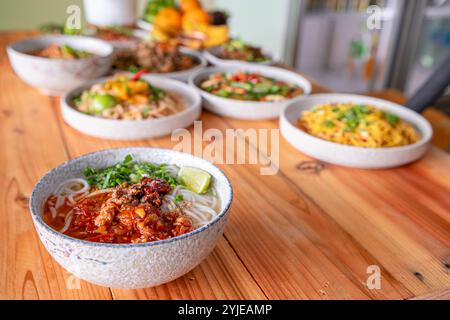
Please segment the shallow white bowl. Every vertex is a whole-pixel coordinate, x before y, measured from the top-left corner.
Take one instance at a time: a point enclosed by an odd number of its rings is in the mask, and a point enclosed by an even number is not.
[[[103,286],[121,288],[137,288],[150,287],[171,281],[185,274],[198,265],[212,250],[223,233],[233,196],[232,188],[228,179],[221,170],[209,162],[191,155],[167,149],[147,148],[123,148],[105,150],[85,155],[64,163],[49,172],[41,178],[32,191],[30,198],[30,209],[34,224],[40,239],[49,253],[61,266],[81,279]],[[135,160],[175,164],[179,166],[192,166],[208,171],[213,177],[212,183],[221,201],[221,210],[217,217],[208,224],[189,233],[176,237],[160,241],[137,244],[111,244],[90,242],[73,238],[58,232],[47,225],[42,218],[42,212],[45,201],[54,191],[55,187],[67,179],[77,177],[83,177],[83,171],[86,166],[97,168],[113,165],[121,161],[128,154],[132,154]]]
[[[433,132],[431,126],[426,119],[419,114],[400,105],[387,101],[375,98],[365,96],[345,94],[320,94],[316,95],[312,95],[303,100],[289,104],[283,111],[280,117],[280,126],[281,132],[285,139],[298,150],[310,156],[323,161],[344,166],[367,169],[377,169],[397,167],[414,161],[422,157],[428,149]],[[421,140],[414,144],[400,147],[382,148],[366,148],[350,146],[336,143],[317,138],[303,131],[297,126],[297,122],[302,112],[310,109],[316,105],[336,102],[362,104],[371,105],[394,114],[412,125],[421,134]]]
[[[136,26],[141,29],[147,31],[152,31],[153,29],[153,24],[141,18],[136,21]]]
[[[187,55],[193,56],[199,63],[198,65],[190,69],[180,71],[165,73],[150,73],[148,74],[157,77],[169,78],[185,82],[187,82],[191,75],[192,75],[200,70],[204,69],[207,65],[207,61],[200,52],[184,47],[180,47],[180,52]],[[127,74],[128,76],[133,74],[129,72],[119,71],[118,72]]]
[[[115,52],[126,50],[138,44],[142,39],[146,39],[149,35],[150,34],[146,31],[141,29],[133,29],[131,30],[132,34],[130,35],[132,36],[127,39],[121,40],[104,40],[96,36],[95,31],[94,29],[89,29],[86,31],[86,35],[96,39],[98,39],[106,42],[112,46]]]
[[[111,64],[113,47],[104,41],[82,36],[71,36],[49,35],[26,39],[13,43],[7,47],[7,51],[10,62],[15,72],[23,81],[49,95],[61,95],[88,80],[94,79],[104,75],[108,72]],[[75,60],[53,59],[38,57],[30,54],[38,50],[43,49],[53,43],[61,45],[66,44],[76,49],[84,50],[96,54],[93,56]]]
[[[240,60],[224,59],[218,57],[218,52],[220,48],[220,46],[214,46],[204,50],[203,54],[204,56],[208,61],[210,63],[215,66],[222,67],[232,66],[238,64],[242,64],[247,65],[245,64],[256,65],[269,65],[273,64],[273,60],[271,59],[261,62],[249,62]],[[270,54],[266,52],[263,52],[263,54],[269,57],[270,57]]]
[[[201,70],[192,75],[189,80],[189,84],[197,90],[203,97],[205,108],[214,113],[224,116],[238,119],[251,120],[273,119],[278,117],[282,109],[289,103],[295,101],[300,101],[310,94],[311,90],[311,86],[310,82],[298,74],[294,72],[279,68],[267,66],[246,64],[248,65],[236,65],[224,67],[212,67]],[[239,71],[246,71],[259,73],[259,74],[299,86],[304,90],[304,94],[292,99],[276,102],[243,101],[239,100],[223,98],[209,93],[203,90],[199,87],[200,83],[208,78],[212,74],[219,72],[232,73]]]
[[[201,111],[201,98],[199,94],[186,84],[176,80],[146,75],[141,76],[153,85],[169,92],[175,93],[181,100],[184,105],[184,110],[175,114],[157,119],[133,120],[125,120],[107,119],[88,115],[77,110],[73,106],[72,102],[74,97],[80,95],[82,91],[90,88],[93,84],[106,81],[111,78],[103,78],[88,82],[81,86],[76,88],[61,98],[61,109],[63,118],[66,123],[72,127],[86,134],[101,138],[120,140],[135,140],[153,138],[171,134],[175,129],[189,127],[194,121],[200,117]]]

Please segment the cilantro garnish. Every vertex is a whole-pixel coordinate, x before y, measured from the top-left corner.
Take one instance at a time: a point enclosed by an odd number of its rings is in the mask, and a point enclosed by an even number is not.
[[[167,164],[155,164],[147,162],[139,162],[134,161],[131,155],[126,155],[123,161],[115,165],[108,167],[99,169],[95,169],[91,167],[87,167],[84,172],[84,174],[90,186],[100,189],[105,189],[114,187],[123,183],[138,183],[143,177],[158,178],[164,180],[173,187],[179,184],[176,177],[170,175],[167,169]]]

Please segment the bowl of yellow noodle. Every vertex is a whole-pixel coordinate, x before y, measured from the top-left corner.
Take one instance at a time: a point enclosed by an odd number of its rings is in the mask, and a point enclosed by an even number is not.
[[[290,144],[300,151],[319,160],[345,166],[370,169],[376,169],[396,167],[412,162],[422,157],[427,151],[432,135],[432,129],[428,121],[419,114],[400,105],[387,101],[366,96],[343,94],[319,94],[309,96],[302,100],[292,103],[285,107],[280,118],[280,125],[281,133]]]

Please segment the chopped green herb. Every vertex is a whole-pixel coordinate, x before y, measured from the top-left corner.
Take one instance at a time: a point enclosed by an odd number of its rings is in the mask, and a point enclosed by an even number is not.
[[[131,65],[128,69],[129,72],[136,73],[141,70],[140,69],[139,67],[135,65]]]
[[[347,127],[352,130],[358,127],[359,123],[359,120],[357,119],[349,119],[347,122]]]
[[[87,167],[84,171],[84,174],[90,186],[93,186],[99,189],[105,189],[114,187],[123,183],[137,183],[144,177],[158,178],[164,180],[173,187],[179,184],[176,177],[170,175],[165,164],[158,165],[147,162],[143,162],[139,163],[133,160],[132,155],[127,155],[122,162],[112,166],[100,169],[95,169],[91,167]]]
[[[395,126],[398,122],[399,121],[399,117],[393,114],[388,113],[384,112],[382,114],[384,118],[388,121],[391,126]]]
[[[353,112],[358,115],[363,114],[367,114],[369,113],[369,109],[364,105],[356,105],[356,106],[352,108]]]
[[[175,203],[178,203],[184,200],[184,198],[182,194],[177,194],[175,197]]]
[[[331,120],[327,120],[322,124],[326,127],[329,128],[333,128],[335,125],[333,121]]]

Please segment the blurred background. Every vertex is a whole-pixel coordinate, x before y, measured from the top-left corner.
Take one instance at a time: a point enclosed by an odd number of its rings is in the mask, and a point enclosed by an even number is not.
[[[203,0],[202,4],[208,8],[216,8],[226,11],[229,15],[230,32],[232,36],[239,36],[248,42],[262,47],[272,53],[277,60],[298,70],[333,90],[347,92],[362,92],[382,90],[386,88],[393,88],[401,91],[407,96],[411,96],[426,80],[446,56],[450,54],[450,1],[443,0],[249,0]],[[0,30],[32,29],[49,22],[64,23],[67,16],[66,9],[71,3],[83,7],[83,0],[15,0],[7,1],[1,0],[0,5]],[[367,10],[372,4],[381,7],[381,29],[368,30],[367,21],[370,15]],[[143,17],[147,0],[138,0],[136,17]]]

